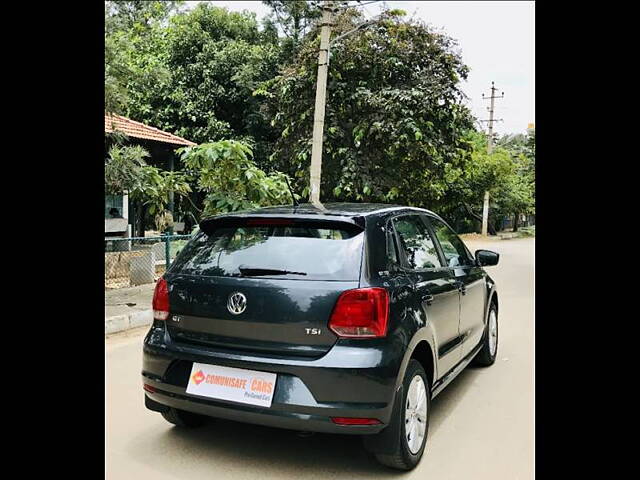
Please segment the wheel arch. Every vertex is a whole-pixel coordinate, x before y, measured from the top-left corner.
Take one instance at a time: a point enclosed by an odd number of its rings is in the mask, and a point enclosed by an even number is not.
[[[432,329],[432,326],[428,323],[426,326],[418,330],[414,335],[406,349],[398,374],[396,389],[401,386],[408,364],[411,359],[415,359],[419,361],[427,373],[431,387],[438,377],[437,363],[437,359],[435,355],[436,349],[434,349],[435,339],[435,333]]]
[[[498,292],[494,289],[491,294],[489,302],[489,306],[493,303],[494,303],[497,311],[499,312],[499,305]]]
[[[429,387],[432,389],[435,378],[435,359],[433,350],[430,344],[425,340],[421,340],[412,351],[410,359],[416,359],[422,366],[426,372],[429,383]]]
[[[485,322],[485,327],[487,324],[491,305],[495,303],[496,310],[499,314],[499,299],[497,289],[495,283],[491,282],[489,286],[489,291],[487,297],[487,302],[485,306],[485,316],[484,320]]]

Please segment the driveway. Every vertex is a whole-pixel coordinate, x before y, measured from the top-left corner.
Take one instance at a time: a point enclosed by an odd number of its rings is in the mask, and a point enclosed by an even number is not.
[[[527,238],[498,241],[466,241],[470,249],[489,248],[501,253],[500,265],[486,269],[499,285],[500,302],[498,359],[491,368],[468,367],[434,400],[427,449],[420,465],[406,475],[383,467],[368,458],[358,437],[322,434],[304,437],[290,431],[219,420],[213,420],[201,429],[186,431],[170,426],[160,415],[145,409],[140,375],[141,361],[141,343],[147,329],[143,328],[111,336],[106,341],[106,478],[110,480],[123,479],[217,479],[255,480],[279,479],[374,478],[432,479],[507,480],[532,479],[534,464],[534,257],[535,239]]]

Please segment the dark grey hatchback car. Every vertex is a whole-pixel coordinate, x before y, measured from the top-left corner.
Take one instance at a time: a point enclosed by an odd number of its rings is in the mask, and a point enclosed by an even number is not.
[[[163,415],[171,423],[185,427],[201,425],[207,416],[296,430],[364,435],[364,446],[384,465],[407,470],[416,466],[424,451],[428,432],[431,400],[471,361],[484,366],[495,363],[498,334],[498,297],[494,282],[481,267],[498,264],[498,253],[478,249],[473,256],[452,229],[436,214],[420,208],[366,204],[325,204],[322,209],[309,205],[269,208],[207,218],[156,286],[153,302],[154,322],[144,341],[142,376],[146,407]]]

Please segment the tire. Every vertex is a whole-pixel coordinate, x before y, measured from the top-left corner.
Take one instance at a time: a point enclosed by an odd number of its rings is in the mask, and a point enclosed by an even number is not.
[[[403,382],[402,408],[397,409],[391,422],[400,422],[392,426],[398,428],[401,434],[393,440],[394,445],[390,445],[392,453],[386,454],[375,453],[375,457],[379,463],[392,468],[402,470],[410,470],[416,467],[423,455],[427,441],[429,425],[431,393],[429,383],[422,365],[416,359],[410,359]],[[423,419],[413,413],[413,418],[407,418],[409,405],[413,401],[409,398],[412,382],[416,382],[416,389],[420,392],[420,382],[424,388],[424,396],[422,401],[418,400],[418,406],[426,405],[426,411]],[[407,438],[407,430],[412,424],[415,428],[412,442]],[[421,439],[419,434],[421,430],[420,424],[424,424],[424,432]]]
[[[167,411],[161,413],[164,419],[177,426],[185,428],[193,428],[201,426],[205,423],[206,417],[190,412],[173,408],[169,408]]]
[[[485,334],[483,337],[483,345],[480,351],[475,357],[474,362],[477,365],[487,367],[494,364],[497,356],[498,344],[498,312],[494,303],[491,303]],[[491,339],[492,335],[492,316],[494,316],[495,322],[495,346],[492,350],[492,343]]]

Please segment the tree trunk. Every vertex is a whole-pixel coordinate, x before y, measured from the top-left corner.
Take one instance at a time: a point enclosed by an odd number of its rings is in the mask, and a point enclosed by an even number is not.
[[[473,211],[470,206],[465,203],[463,203],[463,205],[468,214],[480,222],[482,222],[482,216],[474,212]]]
[[[519,213],[516,213],[514,217],[514,222],[512,231],[515,232],[519,231],[518,230],[519,217]]]
[[[472,210],[470,206],[465,203],[463,203],[463,205],[468,214],[477,220],[482,224],[482,216],[476,213]],[[497,235],[495,227],[492,222],[488,218],[488,234],[491,235]]]
[[[498,235],[495,227],[495,218],[492,222],[491,219],[491,217],[489,217],[488,226],[488,234],[492,236]]]

